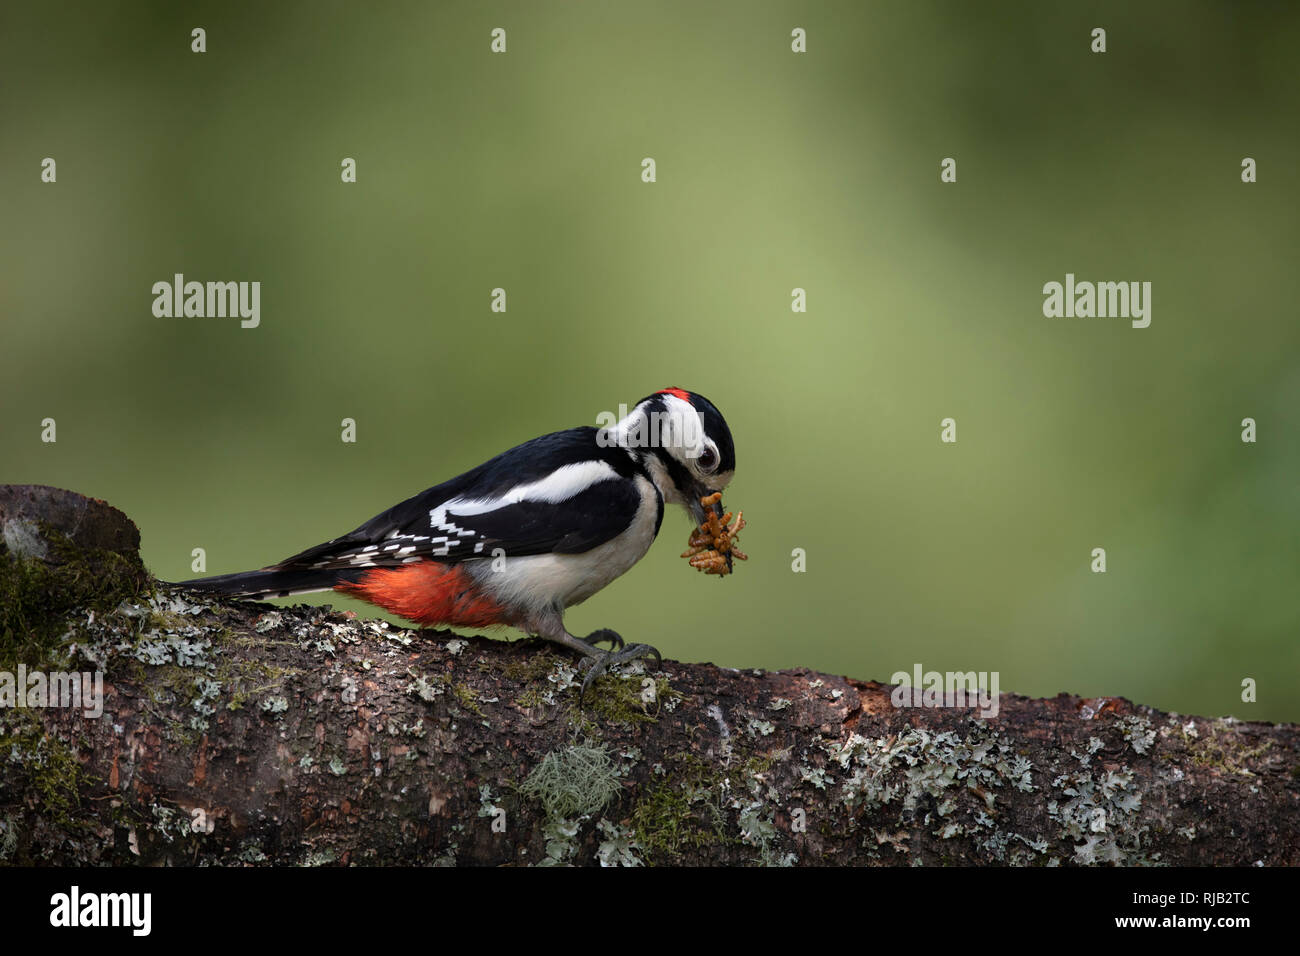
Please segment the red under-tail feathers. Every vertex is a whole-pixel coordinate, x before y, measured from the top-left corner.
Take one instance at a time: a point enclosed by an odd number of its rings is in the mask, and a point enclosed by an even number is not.
[[[506,610],[483,594],[471,576],[462,566],[424,561],[396,568],[374,568],[367,571],[355,582],[342,582],[334,590],[365,600],[408,620],[423,624],[443,624],[482,628],[508,624]]]

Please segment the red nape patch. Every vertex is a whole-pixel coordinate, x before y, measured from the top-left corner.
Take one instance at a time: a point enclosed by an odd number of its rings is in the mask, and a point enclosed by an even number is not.
[[[504,609],[481,593],[471,576],[461,566],[425,561],[401,567],[371,569],[356,583],[340,583],[334,590],[365,600],[408,620],[423,624],[448,624],[472,627],[487,627],[507,623]]]
[[[659,394],[669,394],[682,400],[690,403],[690,393],[678,387],[671,387],[660,390]]]

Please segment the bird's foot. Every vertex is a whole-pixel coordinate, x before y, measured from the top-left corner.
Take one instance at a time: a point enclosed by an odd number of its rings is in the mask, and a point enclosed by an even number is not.
[[[608,642],[611,644],[611,650],[621,650],[625,645],[624,639],[616,632],[607,628],[602,628],[593,632],[586,637],[582,639],[584,643],[594,646],[599,643]]]
[[[617,650],[612,649],[603,653],[594,651],[579,664],[580,669],[586,664],[587,671],[582,684],[579,697],[579,707],[583,705],[586,693],[591,684],[600,676],[606,673],[611,665],[615,665],[638,659],[654,657],[656,669],[662,664],[661,653],[655,648],[646,644],[634,644],[625,646],[621,637],[611,631],[603,630],[595,632],[586,639],[586,643],[593,643],[598,640],[609,640],[609,634],[617,639]]]

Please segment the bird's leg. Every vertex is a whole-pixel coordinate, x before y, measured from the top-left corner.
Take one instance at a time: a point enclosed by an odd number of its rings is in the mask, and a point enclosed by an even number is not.
[[[569,633],[562,623],[562,612],[551,610],[533,621],[527,629],[530,633],[578,652],[583,658],[579,663],[579,670],[585,666],[587,671],[580,690],[579,705],[582,706],[587,690],[597,677],[607,672],[610,666],[638,659],[654,657],[656,669],[662,662],[661,654],[656,648],[645,644],[626,645],[621,636],[609,629],[600,629],[593,632],[584,639]],[[612,648],[607,651],[599,651],[594,644],[608,641]]]

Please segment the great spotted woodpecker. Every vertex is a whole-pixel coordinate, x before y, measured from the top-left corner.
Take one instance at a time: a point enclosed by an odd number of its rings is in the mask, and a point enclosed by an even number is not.
[[[363,599],[420,625],[509,626],[578,651],[588,666],[581,693],[611,664],[660,654],[648,644],[626,645],[618,633],[602,628],[582,639],[568,632],[563,623],[564,610],[587,599],[632,567],[646,553],[661,527],[665,502],[684,506],[698,526],[707,517],[700,499],[727,486],[735,470],[732,434],[718,409],[702,395],[670,387],[641,400],[624,418],[602,428],[578,427],[532,439],[459,476],[409,498],[347,533],[261,570],[194,579],[178,585],[196,591],[259,599],[333,589]],[[604,641],[612,646],[604,653],[594,646]]]

